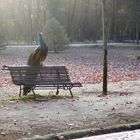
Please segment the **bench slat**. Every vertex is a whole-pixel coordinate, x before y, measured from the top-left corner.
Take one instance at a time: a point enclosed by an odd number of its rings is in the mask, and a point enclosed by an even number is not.
[[[9,70],[12,78],[13,83],[16,85],[21,85],[19,86],[26,85],[30,85],[36,87],[57,87],[57,91],[59,88],[68,89],[69,89],[71,94],[71,96],[73,96],[71,90],[71,88],[76,87],[80,87],[83,85],[80,82],[74,83],[71,82],[69,74],[67,68],[64,66],[48,66],[40,67],[22,66],[7,66],[6,65],[5,70]]]

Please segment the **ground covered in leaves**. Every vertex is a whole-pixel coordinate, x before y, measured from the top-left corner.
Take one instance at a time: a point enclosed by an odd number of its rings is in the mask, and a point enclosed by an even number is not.
[[[84,84],[82,88],[77,88],[73,89],[74,99],[69,99],[69,92],[63,91],[60,92],[60,96],[43,96],[40,100],[40,96],[38,101],[31,100],[20,100],[14,97],[18,94],[19,87],[12,84],[10,77],[8,72],[4,71],[0,71],[0,125],[0,139],[5,140],[14,140],[21,137],[29,137],[35,135],[43,135],[48,134],[54,132],[61,132],[65,130],[81,129],[86,128],[100,128],[102,129],[107,126],[111,126],[121,124],[138,121],[140,114],[139,89],[140,81],[139,83],[140,75],[140,63],[137,57],[140,53],[140,47],[115,47],[113,46],[109,48],[109,71],[108,75],[109,81],[109,96],[105,97],[97,97],[102,91],[102,73],[103,51],[103,47],[97,46],[99,47],[72,47],[62,52],[54,54],[49,52],[47,60],[45,60],[44,65],[66,65],[69,70],[72,81],[79,81]],[[0,51],[0,68],[4,65],[25,65],[29,54],[33,51],[33,47],[28,48],[26,47],[21,48],[13,47],[8,47],[7,49]],[[48,94],[52,95],[54,91],[47,90],[45,91],[39,91],[39,94]]]
[[[95,47],[71,47],[62,52],[58,53],[49,53],[47,58],[44,63],[44,65],[66,65],[69,70],[71,77],[72,81],[79,81],[82,83],[89,84],[100,83],[102,80],[103,55],[103,48],[99,46],[97,47],[93,46]],[[109,47],[108,68],[108,78],[110,82],[114,82],[136,80],[140,78],[140,60],[137,60],[137,56],[139,56],[140,54],[140,47],[126,47],[128,46],[123,47],[111,46],[113,47]],[[0,52],[0,68],[4,65],[25,65],[27,61],[29,54],[35,49],[32,47],[29,48],[20,46],[18,47],[8,47],[7,49]],[[1,74],[0,85],[1,88],[4,84],[8,82],[7,80],[8,80],[5,74]],[[4,80],[3,78],[4,75]]]

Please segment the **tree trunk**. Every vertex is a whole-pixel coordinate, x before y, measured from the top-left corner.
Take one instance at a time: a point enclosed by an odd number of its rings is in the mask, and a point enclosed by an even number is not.
[[[136,38],[136,43],[139,44],[139,30],[140,16],[140,10],[139,5],[140,7],[140,2],[137,0],[135,2],[135,21],[136,23],[135,24],[136,28],[135,26],[136,30],[136,36],[135,34]]]
[[[136,25],[136,43],[139,44],[139,26],[137,22]]]
[[[102,0],[102,25],[103,39],[104,52],[103,65],[103,93],[101,94],[105,95],[109,94],[107,92],[107,57],[108,53],[107,42],[107,34],[106,19],[106,15],[105,4],[105,0]]]
[[[69,33],[71,37],[72,40],[76,39],[75,38],[75,36],[73,32],[73,24],[75,13],[77,2],[77,0],[74,0],[72,14],[70,16],[70,25],[68,26],[72,26],[68,29],[70,29]]]

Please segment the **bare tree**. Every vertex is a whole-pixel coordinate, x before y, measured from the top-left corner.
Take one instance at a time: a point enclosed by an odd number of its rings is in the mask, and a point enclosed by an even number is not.
[[[107,25],[106,16],[106,10],[105,5],[106,7],[106,2],[105,1],[107,0],[102,0],[102,24],[103,38],[104,51],[103,66],[103,91],[102,95],[104,95],[104,96],[108,94],[107,91],[107,70],[108,72],[107,67],[107,58],[108,54],[107,41],[107,27],[106,23]]]
[[[139,0],[135,0],[135,17],[136,21],[135,19],[136,29],[136,42],[139,43],[139,39],[140,29],[140,1]]]

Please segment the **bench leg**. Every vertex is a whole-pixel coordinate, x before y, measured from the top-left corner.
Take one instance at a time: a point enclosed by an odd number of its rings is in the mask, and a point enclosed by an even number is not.
[[[60,94],[59,93],[59,89],[57,87],[56,95]]]
[[[69,87],[70,95],[71,93],[71,98],[73,98],[73,95],[71,89]]]
[[[36,99],[36,95],[34,91],[34,89],[32,89],[33,95],[34,95],[34,99]]]
[[[19,97],[21,96],[22,88],[20,84],[20,86]]]

